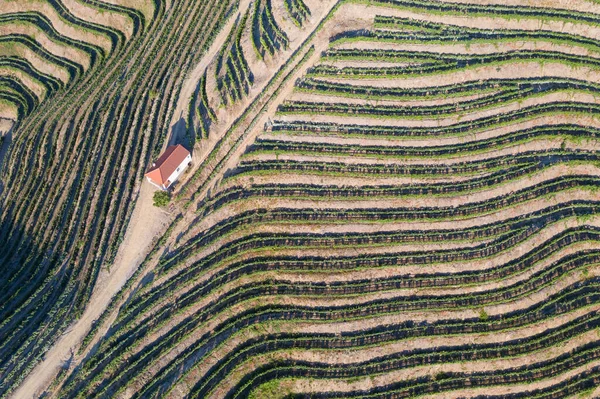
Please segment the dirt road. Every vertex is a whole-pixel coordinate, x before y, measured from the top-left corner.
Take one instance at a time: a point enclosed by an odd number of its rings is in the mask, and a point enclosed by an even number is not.
[[[171,137],[167,141],[168,145],[179,143],[181,139],[186,133],[185,123],[179,123],[179,120],[187,120],[187,110],[189,102],[200,80],[206,69],[215,57],[225,42],[238,16],[244,13],[249,6],[250,0],[242,0],[239,5],[238,12],[234,13],[229,19],[226,24],[221,30],[205,55],[203,55],[202,59],[189,73],[184,81],[178,98],[171,125]]]
[[[152,195],[155,189],[144,181],[124,240],[120,247],[117,257],[109,272],[103,270],[88,306],[82,317],[69,327],[46,354],[44,360],[36,366],[11,397],[17,399],[37,398],[46,388],[58,372],[63,363],[71,357],[71,352],[75,353],[93,323],[102,313],[112,298],[126,282],[142,261],[149,250],[154,238],[160,236],[174,217],[156,210],[152,204]],[[245,12],[251,0],[242,0],[239,7],[239,12],[234,14],[223,28],[201,61],[189,74],[182,87],[174,115],[173,126],[181,118],[196,87],[198,81],[225,41],[238,13]],[[166,143],[172,143],[180,133],[175,128],[172,136]]]
[[[111,298],[115,295],[140,264],[149,250],[154,238],[161,234],[174,217],[153,207],[152,196],[155,190],[149,183],[142,182],[140,194],[135,206],[127,232],[114,263],[109,270],[102,269],[98,282],[87,307],[82,317],[73,323],[59,338],[52,348],[47,352],[43,361],[36,366],[11,397],[17,399],[37,398],[46,388],[58,372],[63,363],[70,358],[72,353],[76,353],[80,344],[92,325],[93,321],[99,317],[110,302]]]

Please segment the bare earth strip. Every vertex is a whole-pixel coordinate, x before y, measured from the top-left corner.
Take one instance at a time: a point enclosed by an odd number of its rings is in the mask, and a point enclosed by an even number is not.
[[[16,121],[18,117],[18,111],[15,105],[11,103],[4,102],[0,102],[0,120],[1,122],[0,127],[0,131],[4,132],[4,127],[5,123],[8,127],[9,120],[12,126],[13,121]],[[6,131],[11,130],[8,128],[6,128]]]
[[[28,61],[36,69],[43,73],[54,77],[61,80],[65,85],[68,84],[70,76],[67,70],[43,58],[30,49],[26,46],[19,43],[0,43],[0,53],[4,56],[18,56]]]
[[[43,100],[46,96],[46,87],[39,81],[31,76],[20,70],[15,68],[9,67],[0,67],[0,76],[11,76],[15,77],[21,81],[24,85],[36,95],[39,100]]]
[[[146,23],[148,24],[153,16],[155,10],[154,1],[152,0],[102,0],[103,2],[122,6],[127,7],[133,8],[141,11],[146,19]]]
[[[31,37],[41,44],[46,50],[57,56],[69,59],[83,66],[86,70],[90,68],[91,60],[90,55],[79,49],[60,43],[54,41],[48,37],[46,33],[41,30],[38,26],[23,22],[11,22],[11,23],[0,24],[0,35],[19,34]]]
[[[133,32],[133,23],[126,15],[106,10],[99,10],[86,4],[79,0],[61,0],[69,9],[73,15],[83,20],[102,25],[111,27],[123,32],[128,39],[130,38]]]
[[[106,36],[98,34],[70,24],[63,19],[52,6],[45,2],[41,1],[30,1],[26,2],[11,0],[4,0],[0,9],[0,14],[5,14],[19,12],[25,12],[30,11],[39,12],[43,14],[51,21],[53,26],[60,34],[74,39],[79,40],[97,45],[101,47],[109,54],[112,46],[110,39]]]

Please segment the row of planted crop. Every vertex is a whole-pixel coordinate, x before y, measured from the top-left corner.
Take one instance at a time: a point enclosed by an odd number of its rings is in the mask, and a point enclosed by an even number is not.
[[[45,97],[53,94],[57,91],[64,87],[64,83],[59,79],[55,77],[39,71],[27,60],[16,56],[8,56],[1,59],[0,65],[9,69],[17,70],[31,77],[35,81],[43,85],[45,92]],[[41,101],[41,98],[37,99]]]
[[[102,59],[105,55],[103,50],[96,46],[59,34],[54,27],[52,23],[45,15],[33,12],[25,12],[23,13],[11,13],[3,15],[0,22],[4,24],[24,23],[31,24],[46,33],[54,41],[68,45],[87,52],[91,58],[92,66],[97,58]],[[17,44],[24,46],[44,60],[60,69],[64,69],[69,73],[71,81],[78,79],[83,73],[83,66],[75,61],[49,52],[35,38],[21,34],[8,34],[1,37],[2,42],[12,45]],[[116,29],[82,20],[76,17],[61,2],[51,1],[52,5],[67,25],[81,27],[112,39],[113,52],[123,45],[125,38],[124,34]],[[47,93],[46,97],[64,87],[64,83],[58,79],[42,73],[23,58],[14,56],[6,59],[5,64],[26,74],[45,85]],[[144,23],[140,18],[141,14],[133,9],[94,1],[92,5],[99,9],[115,11],[126,14],[134,23],[135,31],[140,30]],[[30,107],[26,108],[20,107],[20,120],[34,108]],[[23,86],[22,91],[26,92],[27,88]]]
[[[388,255],[374,256],[379,263],[379,268],[383,265],[392,265],[399,259],[404,259],[404,262],[419,264],[425,264],[428,262],[436,262],[436,257],[438,258],[437,262],[442,262],[451,261],[464,260],[473,259],[473,256],[491,256],[509,248],[531,235],[533,231],[528,234],[518,234],[513,226],[515,233],[510,237],[501,238],[497,244],[491,244],[487,249],[486,246],[459,251],[456,255],[452,255],[453,251],[443,251],[438,254],[408,254],[403,257],[392,256]],[[172,280],[176,284],[171,284],[171,281],[165,285],[167,291],[158,290],[153,292],[149,292],[150,296],[146,295],[146,299],[141,304],[137,299],[129,304],[126,309],[127,312],[120,315],[120,319],[126,322],[129,317],[124,318],[128,313],[132,315],[140,314],[140,304],[147,308],[152,302],[160,299],[165,292],[170,292],[178,287],[177,281],[190,281],[195,278],[192,272],[196,274],[211,269],[206,269],[209,265],[224,260],[223,256],[217,253],[215,256],[209,257],[193,267],[185,270]],[[346,261],[342,260],[342,264],[347,268],[352,266],[359,267],[362,263],[363,267],[365,261],[361,257],[353,262],[350,258]],[[295,262],[306,262],[310,265],[317,267],[320,263],[318,259],[311,259],[303,261],[299,259]],[[284,266],[295,261],[294,259],[284,260],[273,260],[274,264]],[[251,267],[265,267],[264,264],[268,263],[268,259],[261,259],[259,258],[256,265]],[[242,264],[234,264],[232,267],[234,271],[238,268],[245,266]],[[331,267],[336,267],[340,262],[331,263]],[[301,242],[295,242],[296,245],[307,246]],[[556,218],[557,217],[556,213],[548,216]],[[225,274],[224,281],[228,280],[227,274]],[[289,240],[285,240],[286,245],[290,244]],[[382,234],[382,238],[385,239],[385,235]],[[323,260],[327,266],[327,260]],[[124,326],[117,322],[118,326]],[[528,223],[533,223],[529,219]],[[275,244],[271,242],[271,247]],[[228,249],[224,248],[221,252]],[[153,295],[156,293],[160,295]]]
[[[366,125],[347,123],[342,124],[330,122],[292,121],[275,120],[268,131],[276,134],[335,135],[346,137],[404,137],[408,138],[426,136],[458,136],[477,133],[488,130],[540,118],[544,116],[561,115],[585,115],[594,114],[600,111],[600,106],[590,103],[566,102],[553,102],[524,107],[518,110],[511,111],[500,114],[487,116],[446,126],[419,126],[415,127]]]
[[[135,309],[136,307],[137,306],[133,306],[133,312],[136,312],[138,315],[140,310],[139,309]],[[168,310],[167,308],[167,313],[159,312],[159,314],[161,314],[164,316],[168,317]],[[145,322],[140,325],[143,325],[145,329],[147,327],[147,323],[150,322],[149,320]],[[158,315],[156,313],[151,320],[157,320]],[[181,309],[179,306],[179,305],[174,308]],[[191,298],[189,297],[185,298],[188,300]],[[490,255],[486,253],[485,255]],[[196,294],[198,293],[197,291]],[[188,301],[183,301],[186,302]]]
[[[125,33],[111,26],[102,25],[97,23],[84,20],[75,16],[63,2],[59,0],[47,0],[63,20],[72,25],[80,27],[86,30],[101,34],[107,37],[111,40],[113,53],[120,47],[124,46],[126,39]],[[126,15],[133,22],[134,28],[133,34],[136,35],[142,30],[143,26],[144,18],[141,12],[136,9],[94,0],[85,3],[93,6],[101,12],[108,10],[115,11]]]
[[[186,293],[180,300],[189,305],[196,299],[222,284],[243,277],[241,273],[247,272],[249,276],[256,273],[260,275],[279,268],[283,271],[294,272],[306,272],[311,270],[317,273],[328,273],[363,270],[368,267],[379,268],[395,268],[402,262],[413,265],[424,265],[428,263],[441,264],[449,262],[470,262],[476,257],[491,258],[532,238],[538,230],[520,230],[511,235],[505,235],[491,240],[488,247],[482,244],[474,247],[443,250],[432,253],[417,251],[401,254],[390,252],[383,254],[374,254],[370,256],[338,256],[329,258],[317,255],[297,257],[281,255],[265,256],[260,253],[245,252],[251,257],[244,262],[236,261],[235,254],[223,255],[218,253],[192,265],[189,270],[181,271],[167,282],[139,293],[137,298],[123,309],[115,326],[120,328],[130,323],[146,310],[155,308],[164,299],[161,294],[174,292],[180,288],[186,287]],[[467,284],[471,277],[466,274],[455,279],[440,275],[436,282],[443,286],[451,281]],[[564,238],[565,243],[580,239],[586,241],[588,233],[580,233],[574,233]],[[524,257],[523,263],[516,263],[517,267],[526,267],[531,259],[538,259],[537,254],[531,254],[532,258]],[[419,275],[414,284],[427,284],[428,279]],[[215,278],[214,283],[203,282],[207,273]],[[489,270],[490,277],[496,272],[503,274],[501,270]],[[552,244],[548,243],[547,254],[552,252]],[[403,279],[389,283],[403,285]],[[487,272],[483,272],[481,276],[488,276]],[[282,247],[271,247],[275,249]]]
[[[191,346],[182,353],[181,357],[175,359],[169,368],[179,370],[182,362],[190,362],[185,359],[197,352],[206,353],[205,347],[213,348],[216,342],[223,342],[236,331],[246,325],[252,325],[261,320],[315,320],[323,317],[330,319],[323,311],[311,310],[293,310],[288,306],[274,305],[276,306],[264,306],[250,309],[242,314],[223,322],[223,328],[216,328],[212,334],[206,333]],[[118,368],[113,375],[118,375],[120,380],[129,378],[143,370],[135,370],[139,367],[144,367],[147,363],[174,344],[172,340],[182,339],[189,334],[197,323],[201,322],[205,317],[186,317],[182,325],[175,327],[160,340],[147,345],[139,352],[130,356],[127,364],[117,361],[113,364]],[[364,316],[371,312],[361,310],[363,305],[357,306],[352,306],[339,317],[345,320],[351,317],[356,317],[360,314]],[[387,315],[392,309],[387,306],[377,309]],[[228,309],[218,303],[212,302],[221,310]],[[120,346],[127,342],[119,341],[114,341]],[[152,318],[148,323],[154,323]]]
[[[117,353],[123,353],[123,345],[131,344],[136,338],[139,339],[143,334],[146,331],[152,326],[161,321],[155,319],[157,318],[153,317],[152,318],[141,324],[141,332],[138,328],[130,333],[132,334],[123,339],[113,341],[114,343],[118,343],[117,347],[121,347],[121,350]],[[175,337],[182,337],[182,332],[178,330],[185,327],[186,330],[201,322],[208,317],[196,315],[195,317],[188,317],[184,320],[183,325],[174,327],[168,335]],[[315,317],[319,318],[324,317],[327,319],[334,315],[327,316],[328,312],[324,313],[325,309],[323,307],[322,311],[313,310],[309,311],[307,308],[307,313],[303,317],[298,315],[304,314],[304,311],[300,311],[300,313],[295,316],[287,313],[290,317],[302,317],[304,320],[307,316],[309,320]],[[203,309],[202,314],[210,313],[211,307],[213,311],[222,311],[227,309],[230,303],[223,303],[225,298],[220,299],[212,302],[212,306],[208,306]],[[351,308],[355,310],[343,311],[344,316],[340,315],[334,318],[342,317],[343,319],[350,317],[358,317],[359,314],[363,315],[370,314],[371,310],[365,309],[363,304],[361,310],[355,307]],[[562,270],[556,270],[545,273],[547,275],[541,277],[542,281],[552,281],[563,273],[565,271],[561,269]],[[378,313],[382,312],[386,314],[393,310],[389,305],[382,306],[383,304],[379,305],[373,304],[375,306],[372,310]],[[584,260],[582,264],[582,259],[575,259],[571,261],[569,261],[563,266],[570,267],[580,267],[585,264]],[[144,347],[143,352],[132,356],[132,358],[139,359],[148,359],[150,348]],[[252,294],[252,292],[248,293],[241,292],[236,295],[231,296],[224,302],[229,302],[236,299],[236,297],[242,298]],[[436,301],[432,298],[426,298],[422,304],[428,308],[434,305],[431,301]],[[527,285],[535,289],[541,288],[542,284],[538,281],[534,281],[532,286],[527,283],[521,285]],[[156,342],[153,346],[157,344],[157,348],[152,349],[151,353],[155,353],[153,356],[157,355],[154,351],[164,346],[165,341],[161,340],[160,343]],[[498,298],[505,301],[510,295],[503,293],[505,295],[499,294]],[[129,366],[122,363],[116,362],[114,366],[120,366],[119,368],[125,367],[129,368]],[[484,304],[478,301],[477,304],[470,303],[471,306],[480,306]],[[461,302],[463,306],[470,302],[465,299]],[[405,301],[401,301],[397,306]],[[447,301],[446,305],[450,305]],[[405,304],[402,308],[409,304]],[[483,294],[477,294],[480,296]],[[456,306],[456,304],[450,306]],[[393,304],[392,307],[396,307]],[[351,314],[357,314],[354,316]]]
[[[282,257],[259,257],[243,262],[237,262],[216,270],[209,281],[198,281],[196,277],[192,280],[183,281],[179,278],[140,294],[130,303],[120,316],[114,327],[125,331],[124,326],[132,327],[131,322],[137,317],[157,307],[167,294],[172,297],[178,289],[186,288],[186,292],[175,301],[177,309],[185,309],[212,292],[217,292],[220,287],[242,278],[253,276],[261,277],[265,272],[278,271],[304,273],[311,271],[318,273],[326,273],[361,270],[368,268],[393,268],[403,264],[421,265],[454,262],[465,262],[483,258],[491,259],[533,236],[536,231],[531,230],[524,232],[516,231],[492,241],[487,246],[482,244],[477,247],[438,251],[432,254],[418,253],[399,255],[374,255],[369,259],[335,258],[331,259]],[[373,293],[382,290],[467,286],[475,284],[492,282],[522,274],[538,265],[564,247],[597,239],[597,232],[592,228],[581,228],[567,231],[556,235],[542,243],[540,247],[508,262],[485,270],[466,271],[462,273],[446,273],[400,274],[394,273],[391,277],[368,280],[353,280],[325,283],[316,282],[311,279],[304,282],[295,282],[293,287],[290,282],[269,278],[269,283],[288,294],[301,295],[354,295],[360,293]],[[209,264],[209,269],[216,267]],[[158,314],[166,315],[162,311]]]
[[[35,281],[28,281],[24,286],[28,288],[33,295],[29,297],[22,296],[27,294],[27,290],[21,297],[23,299],[15,298],[7,309],[15,310],[18,304],[17,300],[28,300],[23,304],[30,312],[36,308],[32,308],[32,303],[36,305],[42,311],[47,311],[48,306],[56,303],[51,299],[61,295],[61,290],[46,291],[43,289],[49,285],[58,288],[66,282],[65,277],[68,281],[69,275],[60,275],[52,279],[44,281],[44,269],[39,267],[40,261],[42,265],[49,266],[53,264],[59,265],[56,259],[42,261],[41,252],[33,252],[38,258],[27,259],[25,263],[30,268],[37,263],[37,273],[29,274]],[[6,344],[17,345],[21,347],[27,347],[27,342],[37,342],[40,346],[44,345],[44,340],[39,336],[29,333],[25,327],[40,325],[32,322],[28,325],[26,324],[20,329],[13,329],[14,335],[11,340],[6,340]],[[28,313],[20,311],[14,315],[19,319],[23,320],[23,316]],[[46,327],[45,332],[51,336],[53,329]],[[28,275],[26,271],[19,271],[22,278]],[[69,305],[59,302],[60,306],[68,309]],[[30,347],[30,354],[40,354]],[[61,318],[57,318],[54,323],[61,325]],[[11,361],[22,360],[17,356],[13,356]],[[35,318],[40,319],[39,312]],[[27,337],[27,341],[23,341],[23,337]],[[15,265],[21,265],[17,260]],[[77,274],[77,268],[72,272]],[[17,378],[21,377],[17,371]],[[14,251],[18,253],[23,250]],[[28,364],[34,364],[33,361]]]
[[[97,269],[96,272],[97,274]],[[88,286],[88,288],[89,288],[89,287]]]
[[[600,136],[600,131],[597,127],[569,124],[549,125],[545,124],[521,129],[481,140],[449,145],[413,146],[407,145],[397,146],[370,144],[351,144],[310,141],[311,140],[297,141],[283,140],[279,138],[260,138],[248,147],[244,155],[249,156],[257,154],[272,154],[325,155],[340,156],[388,158],[408,158],[433,157],[440,159],[459,156],[480,154],[492,150],[497,150],[526,144],[533,141],[552,140],[560,139],[564,142],[578,142],[586,140],[594,140]]]
[[[303,0],[284,0],[284,5],[289,15],[294,23],[298,27],[302,27],[306,20],[310,17],[311,13],[309,9]]]
[[[367,66],[350,66],[338,67],[326,64],[320,64],[310,68],[307,72],[307,76],[318,77],[342,77],[356,79],[389,79],[395,77],[421,76],[455,72],[461,70],[479,68],[486,66],[501,66],[529,62],[546,63],[551,62],[564,64],[573,68],[589,67],[595,70],[600,67],[600,60],[590,56],[571,54],[547,50],[512,50],[505,52],[482,54],[459,54],[427,52],[428,51],[348,49],[332,49],[324,52],[323,60],[336,61],[344,60],[363,61],[385,61],[415,64],[409,65],[377,67]]]
[[[31,37],[23,34],[7,34],[0,37],[0,44],[17,47],[26,48],[42,60],[51,65],[58,70],[62,70],[67,72],[69,76],[69,80],[72,81],[78,78],[83,74],[84,70],[83,66],[79,63],[63,56],[56,55],[49,51],[42,45]]]
[[[241,44],[242,36],[248,20],[249,12],[248,10],[231,30],[227,39],[216,59],[217,87],[221,95],[221,99],[225,105],[236,103],[245,97],[248,93],[254,81],[254,77],[245,58]]]
[[[584,12],[572,9],[562,8],[539,7],[518,5],[487,4],[461,3],[441,3],[431,0],[344,0],[348,3],[353,3],[395,8],[396,9],[406,9],[421,10],[433,14],[464,15],[468,14],[473,17],[488,16],[500,17],[519,20],[528,19],[540,19],[544,20],[565,21],[585,23],[595,26],[600,25],[600,16],[592,12]]]
[[[342,175],[346,177],[375,175],[380,176],[394,176],[431,177],[468,176],[483,173],[488,173],[509,168],[518,167],[535,166],[542,168],[560,163],[575,162],[597,162],[599,158],[595,151],[579,149],[572,150],[551,149],[538,151],[532,150],[521,153],[487,158],[482,160],[464,161],[446,164],[433,164],[421,163],[417,164],[395,163],[347,163],[336,161],[329,162],[316,160],[279,160],[275,159],[257,160],[241,160],[236,170],[231,172],[228,176],[235,176],[248,174],[287,173],[294,173],[328,175]]]
[[[201,216],[205,216],[222,207],[234,202],[246,199],[265,197],[275,198],[280,197],[298,200],[315,199],[333,199],[337,201],[352,200],[363,200],[371,198],[387,199],[402,197],[407,198],[424,195],[433,196],[449,196],[467,192],[472,193],[505,185],[520,177],[533,176],[536,171],[544,170],[537,165],[532,165],[525,167],[516,167],[499,171],[463,181],[430,183],[413,183],[405,185],[370,185],[344,186],[325,184],[279,184],[275,183],[255,184],[248,187],[241,185],[233,185],[200,203],[197,211]]]
[[[296,82],[295,90],[299,92],[341,97],[388,100],[443,100],[456,99],[456,102],[461,102],[461,97],[474,96],[481,97],[500,92],[510,92],[516,90],[524,90],[536,93],[570,87],[576,89],[584,89],[589,86],[593,92],[598,86],[586,81],[565,77],[550,77],[499,79],[470,80],[458,83],[414,88],[369,86],[337,82],[308,77],[304,77]]]
[[[498,331],[526,326],[556,315],[588,305],[598,300],[598,294],[593,292],[594,288],[584,284],[577,283],[559,293],[548,298],[548,302],[535,304],[526,309],[514,311],[497,316],[488,316],[484,318],[459,320],[453,319],[443,319],[433,323],[422,322],[417,324],[411,321],[393,325],[381,325],[374,328],[349,332],[341,332],[342,339],[336,334],[326,333],[316,334],[280,333],[275,340],[284,340],[289,337],[297,339],[318,337],[319,343],[327,339],[336,343],[345,342],[342,346],[355,345],[361,347],[383,342],[413,337]],[[232,348],[226,343],[240,336],[245,340],[252,339],[255,334],[267,325],[272,325],[277,332],[290,323],[281,319],[291,320],[289,314],[265,313],[252,317],[248,317],[244,320],[238,320],[230,327],[231,322],[222,324],[216,331],[220,336],[211,339],[208,344],[214,352],[221,351],[226,354]],[[165,382],[164,376],[174,372],[183,377],[187,372],[181,373],[180,366],[185,359],[176,359],[161,370],[159,377],[155,376],[152,384],[146,387],[144,392],[148,392]],[[202,378],[192,390],[202,389],[206,379]],[[258,339],[263,342],[271,336],[267,335]],[[588,316],[584,316],[581,321],[594,316],[594,312]],[[193,353],[197,348],[185,352],[187,356]],[[203,353],[204,358],[211,353]],[[234,349],[243,350],[243,346]],[[221,360],[216,366],[222,365]],[[209,372],[215,370],[214,366]]]
[[[393,268],[403,262],[414,265],[424,265],[428,262],[439,263],[472,261],[476,256],[490,258],[533,237],[537,230],[520,230],[511,235],[503,235],[499,237],[487,236],[491,241],[487,247],[482,244],[474,247],[443,250],[433,253],[425,253],[420,250],[402,254],[391,252],[373,255],[324,257],[320,255],[307,255],[303,257],[280,255],[265,256],[259,251],[254,253],[248,251],[242,252],[250,258],[241,262],[233,251],[219,251],[203,260],[194,263],[187,269],[179,272],[166,282],[142,290],[135,299],[122,309],[115,326],[121,328],[130,323],[145,311],[156,307],[164,298],[163,293],[174,293],[178,289],[186,287],[186,293],[181,300],[188,304],[193,303],[195,296],[202,295],[219,286],[241,277],[247,272],[248,276],[278,270],[293,272],[307,272],[324,273],[363,270],[368,267],[379,268]],[[458,243],[475,233],[481,233],[480,230],[461,236],[459,232],[449,232],[440,236]],[[428,243],[432,237],[422,241],[415,241],[413,235],[406,234],[406,242]],[[566,241],[581,239],[585,240],[586,233],[582,232],[581,235],[569,236]],[[215,281],[210,283],[203,282],[207,275],[214,276]],[[467,283],[469,277],[465,275],[465,280],[454,280],[460,282]],[[414,284],[421,284],[420,275]],[[441,275],[440,285],[445,285]],[[275,250],[282,246],[270,246]],[[398,284],[405,284],[399,280]]]
[[[58,32],[51,21],[46,15],[29,11],[23,11],[16,14],[12,13],[0,15],[0,24],[5,25],[12,23],[26,24],[35,26],[41,30],[52,41],[67,46],[72,47],[85,53],[90,57],[90,65],[94,65],[103,61],[108,55],[102,47],[94,44],[66,36]]]
[[[274,18],[272,11],[272,0],[255,0],[254,7],[252,13],[251,34],[252,32],[252,45],[259,59],[263,59],[268,55],[272,56],[277,52],[287,48],[289,44],[289,40],[286,33],[280,28]]]
[[[595,312],[591,312],[561,325],[524,338],[509,339],[490,343],[477,343],[431,347],[424,349],[409,349],[373,358],[366,362],[357,362],[340,366],[333,364],[320,366],[329,368],[330,372],[340,371],[340,367],[362,368],[363,373],[372,374],[374,366],[378,371],[459,362],[471,362],[481,360],[496,360],[530,354],[562,345],[567,341],[600,325],[600,316]],[[375,344],[381,347],[390,341],[357,339],[357,337],[336,339],[322,337],[318,334],[271,334],[248,340],[231,350],[199,380],[192,392],[204,398],[223,381],[230,377],[235,368],[251,359],[265,354],[286,351],[319,350],[358,350]],[[407,339],[406,335],[401,339]]]
[[[317,398],[412,398],[416,396],[466,389],[476,386],[481,388],[530,383],[555,377],[584,365],[588,365],[598,358],[598,353],[591,349],[585,352],[576,354],[572,359],[564,360],[555,365],[547,362],[540,362],[533,365],[494,371],[478,372],[443,373],[438,375],[429,375],[366,390],[359,390],[335,392],[324,392],[286,395],[284,399]],[[261,385],[278,379],[305,378],[309,379],[328,378],[332,374],[317,368],[311,368],[311,363],[287,361],[273,364],[256,370],[243,379],[243,381],[226,395],[227,399],[248,397],[254,389]],[[546,387],[529,390],[522,388],[514,393],[482,396],[487,399],[518,399],[522,398],[541,399],[557,399],[588,392],[591,389],[597,387],[600,382],[600,366],[594,366]]]
[[[451,207],[415,209],[405,208],[387,210],[379,208],[365,209],[305,209],[281,208],[268,211],[264,209],[253,209],[223,220],[210,229],[191,238],[188,243],[162,259],[160,270],[170,269],[181,261],[196,254],[208,245],[236,232],[244,232],[250,222],[256,226],[284,222],[299,224],[300,223],[336,223],[340,220],[357,222],[414,221],[432,221],[447,218],[459,219],[466,217],[470,218],[478,214],[486,214],[495,210],[506,209],[505,203],[513,206],[525,203],[530,199],[535,197],[530,194],[540,192],[552,199],[555,194],[553,190],[563,184],[566,189],[581,187],[578,182],[571,183],[568,179],[551,183],[538,191],[534,188],[523,189],[516,195],[511,194],[493,199],[489,205],[486,201],[466,205],[458,209]],[[346,234],[316,235],[308,241],[303,241],[312,235],[306,236],[302,234],[287,235],[278,240],[274,234],[259,234],[253,239],[259,243],[266,240],[269,244],[263,243],[262,245],[273,245],[282,240],[297,244],[310,245],[323,245],[336,237],[340,245],[345,242],[359,245],[361,234],[347,233]],[[563,204],[566,212],[584,212],[580,215],[593,214],[593,210],[596,205],[592,202],[576,200]],[[391,237],[397,236],[390,233],[374,233],[363,244],[394,241]],[[546,209],[546,213],[550,212],[551,207]]]
[[[377,15],[374,21],[374,27],[384,29],[371,29],[348,30],[335,35],[330,38],[331,45],[337,45],[344,43],[366,42],[381,43],[404,43],[409,42],[413,43],[420,42],[426,45],[431,44],[465,43],[469,45],[481,43],[516,41],[545,41],[556,44],[576,45],[597,53],[600,49],[596,41],[588,37],[570,33],[547,30],[535,31],[497,28],[489,29],[479,29],[412,19]],[[409,26],[407,30],[401,29]]]
[[[205,73],[199,83],[197,98],[194,104],[197,103],[197,106],[194,112],[189,112],[196,117],[198,129],[198,138],[208,138],[211,126],[217,122],[217,117],[209,102],[206,87],[206,80],[207,76]]]
[[[397,117],[409,118],[422,117],[438,117],[467,112],[481,112],[495,106],[508,104],[560,92],[566,92],[570,94],[589,93],[593,95],[599,92],[600,86],[594,85],[588,85],[583,82],[563,82],[549,82],[545,84],[519,85],[519,87],[509,88],[483,96],[462,100],[458,99],[451,103],[431,105],[359,104],[339,102],[291,101],[284,102],[276,109],[279,115],[309,114],[349,116],[360,115],[373,115],[390,118]]]
[[[305,114],[312,115],[357,116],[367,116],[376,115],[377,117],[398,118],[446,117],[455,114],[467,112],[480,112],[496,106],[518,101],[562,91],[562,89],[557,89],[534,93],[533,89],[520,91],[514,90],[509,90],[491,94],[483,97],[450,103],[435,105],[416,105],[360,104],[337,102],[293,101],[287,101],[278,106],[276,115],[301,115]]]
[[[145,324],[144,323],[144,325],[145,325]]]
[[[3,104],[9,104],[16,107],[17,111],[17,116],[19,119],[28,114],[30,110],[34,108],[37,101],[36,95],[28,90],[30,89],[21,90],[21,88],[14,89],[12,88],[13,84],[9,83],[8,85],[2,83],[6,82],[0,82],[0,102]]]

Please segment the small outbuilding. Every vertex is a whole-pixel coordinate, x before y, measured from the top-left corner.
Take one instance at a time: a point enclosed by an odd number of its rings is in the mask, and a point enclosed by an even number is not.
[[[152,167],[145,175],[147,179],[150,183],[163,190],[167,190],[179,177],[183,172],[191,163],[191,154],[186,148],[179,144],[177,145],[169,146],[161,156],[153,163]]]

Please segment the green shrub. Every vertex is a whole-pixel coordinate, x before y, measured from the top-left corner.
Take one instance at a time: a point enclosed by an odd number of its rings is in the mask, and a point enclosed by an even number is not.
[[[480,313],[479,318],[481,321],[486,321],[490,318],[489,317],[487,313],[484,309],[481,309]]]
[[[153,202],[154,206],[159,207],[163,207],[167,205],[170,201],[170,194],[166,191],[165,191],[160,190],[155,192],[153,198]]]

